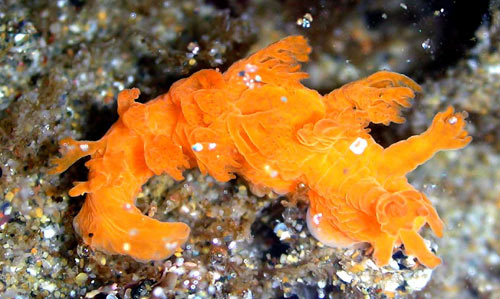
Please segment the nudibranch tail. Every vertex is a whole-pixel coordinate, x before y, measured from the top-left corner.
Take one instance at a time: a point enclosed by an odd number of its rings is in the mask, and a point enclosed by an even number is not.
[[[76,141],[68,138],[61,141],[63,156],[52,161],[56,164],[50,173],[60,173],[81,157],[91,154],[91,159],[85,164],[89,170],[89,179],[85,182],[79,182],[68,192],[72,196],[87,194],[85,202],[80,212],[74,219],[74,227],[85,243],[91,247],[112,254],[124,254],[141,261],[160,260],[168,257],[187,241],[190,231],[189,227],[183,223],[171,223],[161,222],[145,215],[135,206],[135,198],[144,183],[155,173],[159,174],[165,171],[182,177],[179,169],[189,166],[182,153],[182,149],[161,133],[154,136],[153,131],[169,133],[168,129],[163,131],[153,126],[148,126],[149,116],[158,117],[158,113],[148,113],[147,107],[134,101],[139,95],[139,89],[123,90],[118,97],[118,110],[120,118],[98,142]],[[170,159],[157,159],[169,151],[171,152]],[[163,104],[156,100],[155,106],[169,107],[168,103]],[[168,125],[168,119],[163,124]],[[172,109],[171,114],[177,111]]]
[[[185,223],[161,222],[144,215],[133,204],[109,204],[109,199],[100,197],[100,195],[89,194],[80,212],[75,218],[73,223],[76,231],[87,245],[94,249],[98,249],[111,254],[117,254],[128,255],[139,261],[161,260],[170,257],[182,245],[188,240],[190,229]]]

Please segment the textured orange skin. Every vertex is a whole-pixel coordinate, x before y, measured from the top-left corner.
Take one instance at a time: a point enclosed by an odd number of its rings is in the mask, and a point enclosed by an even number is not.
[[[163,223],[143,215],[134,205],[135,198],[141,187],[151,176],[166,173],[178,180],[183,179],[182,170],[195,167],[221,181],[226,181],[239,174],[257,189],[269,189],[282,194],[292,194],[301,182],[309,188],[310,207],[308,213],[308,227],[317,239],[330,246],[348,246],[362,242],[369,242],[374,248],[373,255],[378,265],[386,265],[389,261],[395,244],[403,243],[408,254],[416,256],[422,264],[433,268],[441,261],[428,250],[417,231],[427,222],[438,237],[442,235],[443,224],[429,200],[407,182],[406,175],[441,150],[458,149],[467,145],[471,138],[464,129],[464,113],[454,113],[451,107],[436,116],[427,131],[384,149],[372,139],[367,128],[369,123],[401,123],[400,107],[410,107],[409,101],[420,88],[414,81],[400,74],[384,71],[378,72],[366,78],[346,85],[323,96],[299,83],[307,74],[300,72],[300,62],[307,61],[310,49],[302,35],[284,39],[234,64],[224,73],[214,70],[203,70],[175,83],[168,92],[145,104],[135,102],[140,93],[138,89],[123,90],[118,97],[119,119],[99,142],[75,141],[69,138],[61,141],[63,157],[52,160],[56,165],[50,173],[61,173],[82,156],[91,155],[91,160],[85,164],[90,169],[88,182],[79,182],[70,192],[71,197],[87,193],[85,204],[73,223],[85,242],[93,248],[115,254],[127,254],[139,260],[157,260],[167,258],[188,239],[190,229],[184,223]],[[352,150],[352,144],[360,138],[367,146],[359,151]]]

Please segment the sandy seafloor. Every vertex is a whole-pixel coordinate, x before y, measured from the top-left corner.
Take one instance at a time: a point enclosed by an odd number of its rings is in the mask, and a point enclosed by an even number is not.
[[[7,1],[0,1],[0,297],[5,298],[309,298],[500,298],[500,112],[500,3],[496,1],[304,1],[292,0],[270,1],[84,1]],[[444,262],[434,270],[427,269],[397,249],[389,266],[377,268],[364,248],[347,250],[327,248],[310,236],[305,223],[307,200],[299,196],[292,202],[272,194],[260,198],[254,195],[242,179],[221,184],[195,170],[185,172],[186,181],[176,182],[166,176],[152,178],[138,198],[138,204],[144,212],[162,220],[178,220],[191,225],[192,234],[183,251],[164,261],[144,264],[122,256],[111,256],[92,251],[83,244],[72,228],[72,220],[80,208],[84,198],[70,198],[67,193],[74,180],[85,180],[86,170],[82,160],[62,175],[47,175],[49,158],[58,154],[57,141],[64,137],[95,140],[102,136],[116,119],[116,94],[124,88],[137,87],[143,91],[140,100],[145,101],[168,90],[171,83],[202,68],[225,68],[248,53],[290,34],[303,34],[309,39],[313,52],[305,70],[311,74],[306,86],[326,92],[381,69],[388,69],[407,74],[422,84],[423,92],[407,112],[405,125],[372,128],[375,139],[385,146],[425,130],[435,114],[449,105],[469,113],[467,128],[475,140],[464,150],[440,153],[410,175],[410,182],[428,195],[446,224],[445,237],[436,240],[428,230],[423,234]]]

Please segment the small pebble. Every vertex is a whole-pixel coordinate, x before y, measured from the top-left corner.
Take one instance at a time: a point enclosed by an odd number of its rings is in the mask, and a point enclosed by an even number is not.
[[[341,280],[347,283],[351,283],[353,277],[350,275],[345,271],[341,270],[342,271],[337,271],[336,274]]]
[[[82,286],[88,279],[88,275],[85,273],[82,272],[78,274],[75,278],[75,282],[80,286]]]

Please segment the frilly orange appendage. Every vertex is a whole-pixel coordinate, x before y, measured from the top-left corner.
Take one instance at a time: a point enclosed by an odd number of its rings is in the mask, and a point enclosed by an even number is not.
[[[166,173],[180,180],[184,169],[195,167],[221,181],[227,181],[237,174],[243,176],[257,191],[271,190],[283,194],[294,192],[300,183],[308,186],[310,202],[307,221],[311,234],[326,245],[346,247],[363,242],[372,244],[374,260],[381,266],[389,263],[395,245],[403,244],[407,253],[413,255],[425,266],[434,267],[441,262],[426,246],[418,231],[427,223],[439,238],[442,234],[443,224],[429,200],[407,182],[406,175],[439,151],[462,148],[472,140],[464,129],[466,113],[454,113],[452,108],[438,114],[427,131],[384,149],[371,138],[368,127],[370,123],[400,123],[404,121],[400,114],[401,109],[409,107],[420,86],[404,75],[383,71],[344,86],[323,96],[299,83],[308,75],[300,70],[300,63],[307,61],[310,48],[303,36],[293,36],[284,39],[234,64],[224,73],[214,70],[203,70],[173,84],[169,92],[143,104],[135,102],[140,93],[138,89],[123,90],[118,96],[118,113],[120,117],[101,140],[92,142],[63,139],[61,145],[62,157],[51,161],[56,165],[49,173],[60,173],[81,157],[92,155],[86,166],[90,169],[88,182],[78,182],[70,192],[71,197],[87,193],[85,204],[73,223],[77,231],[92,248],[114,254],[126,254],[143,261],[167,258],[188,239],[189,229],[184,223],[163,223],[143,215],[134,205],[134,200],[143,185],[151,176]]]
[[[100,142],[88,141],[76,141],[71,138],[63,138],[59,143],[62,157],[57,157],[50,160],[50,164],[55,165],[47,172],[50,174],[55,174],[62,173],[78,160],[86,156],[92,155],[98,150],[102,149],[102,145]]]
[[[327,97],[326,103],[329,111],[337,112],[343,108],[356,109],[359,116],[373,123],[381,123],[387,125],[391,122],[398,123],[402,123],[406,120],[400,116],[400,108],[407,108],[411,106],[410,100],[414,98],[416,92],[420,92],[421,88],[416,82],[403,75],[391,72],[384,71],[380,71],[364,79],[350,83],[330,93]]]
[[[111,194],[116,196],[115,192],[106,190],[95,195],[89,194],[83,207],[73,222],[75,229],[87,245],[93,248],[112,254],[128,255],[139,261],[161,260],[172,255],[182,245],[188,240],[190,229],[185,223],[171,223],[161,222],[144,215],[132,203],[121,202],[103,204],[108,200],[99,196]]]
[[[83,207],[73,222],[76,231],[89,247],[113,254],[121,254],[128,255],[139,261],[159,260],[169,257],[188,240],[190,229],[185,223],[164,223],[144,215],[134,206],[134,200],[141,187],[153,173],[161,173],[168,170],[173,175],[180,175],[174,170],[188,166],[178,145],[173,145],[171,139],[157,135],[154,139],[151,132],[155,129],[147,126],[148,115],[140,115],[140,104],[133,102],[139,95],[138,89],[124,91],[120,93],[118,106],[120,119],[103,138],[96,142],[76,141],[68,138],[61,141],[62,149],[62,157],[52,160],[56,166],[49,172],[56,173],[63,171],[78,159],[91,154],[91,159],[85,164],[89,169],[89,180],[85,182],[77,182],[69,192],[71,196],[78,196],[87,193],[87,197]],[[162,159],[156,163],[155,159],[169,151],[172,152],[169,160]],[[140,130],[143,136],[137,134],[137,124],[143,125]],[[133,125],[135,130],[128,128],[126,124]],[[130,118],[129,111],[136,119]]]

